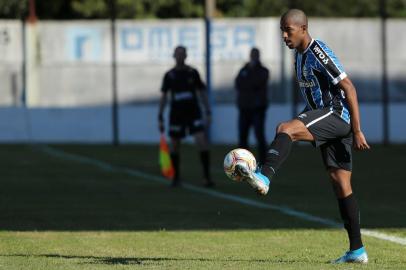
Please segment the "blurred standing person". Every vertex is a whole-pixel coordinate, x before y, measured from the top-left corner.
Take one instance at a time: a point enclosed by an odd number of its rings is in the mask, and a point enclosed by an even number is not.
[[[173,188],[181,185],[179,167],[180,169],[180,154],[181,140],[188,135],[193,135],[199,150],[200,158],[203,169],[203,178],[205,187],[213,187],[215,183],[211,180],[209,171],[210,163],[209,146],[205,131],[205,128],[210,124],[211,118],[211,112],[208,100],[205,84],[203,83],[197,70],[190,66],[185,64],[187,53],[185,46],[176,46],[173,56],[176,63],[174,67],[165,73],[161,89],[161,96],[158,115],[159,129],[161,133],[165,131],[163,114],[167,101],[168,92],[170,94],[169,133],[171,149],[171,157],[175,171],[175,175],[172,184]],[[204,118],[200,103],[203,104],[205,116]]]
[[[251,126],[254,127],[255,134],[257,141],[259,163],[263,163],[266,157],[267,145],[265,137],[265,123],[268,100],[267,94],[269,75],[269,70],[263,66],[260,60],[260,50],[254,47],[250,52],[250,61],[241,68],[235,80],[235,87],[237,91],[237,105],[239,112],[238,124],[239,136],[239,147],[248,149],[248,137]]]

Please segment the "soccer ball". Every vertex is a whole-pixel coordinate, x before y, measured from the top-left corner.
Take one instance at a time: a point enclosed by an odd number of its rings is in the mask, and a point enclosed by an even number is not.
[[[235,173],[235,166],[238,164],[245,166],[247,168],[252,171],[255,171],[257,165],[256,164],[256,160],[253,154],[249,151],[245,149],[239,148],[231,150],[225,157],[224,162],[224,169],[225,173],[231,180],[236,181],[242,181],[241,176],[240,176]]]

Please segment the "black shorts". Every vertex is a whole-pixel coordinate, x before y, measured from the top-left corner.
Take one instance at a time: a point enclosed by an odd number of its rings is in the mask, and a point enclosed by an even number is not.
[[[352,133],[350,124],[346,123],[339,115],[338,113],[328,108],[322,109],[307,111],[302,113],[296,118],[305,124],[309,131],[313,136],[315,140],[313,145],[320,148],[324,164],[327,169],[331,167],[336,168],[340,168],[348,171],[352,171]]]
[[[195,110],[171,110],[170,114],[169,127],[169,136],[175,138],[183,138],[187,135],[192,135],[197,132],[202,131],[205,129],[204,121],[201,113],[199,108]]]

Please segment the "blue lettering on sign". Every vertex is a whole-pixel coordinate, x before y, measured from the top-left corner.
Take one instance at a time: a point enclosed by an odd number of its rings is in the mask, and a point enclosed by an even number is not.
[[[195,58],[201,58],[204,54],[204,48],[201,47],[204,42],[204,35],[201,27],[194,25],[187,25],[173,26],[167,25],[161,26],[152,25],[148,26],[129,26],[118,28],[119,46],[120,53],[124,55],[131,52],[145,53],[149,58],[167,60],[172,54],[174,47],[180,44],[187,47],[189,55]],[[213,24],[211,35],[211,46],[213,50],[213,55],[218,59],[239,59],[245,57],[246,49],[255,45],[255,39],[256,31],[255,26],[244,24],[235,25]],[[102,39],[103,28],[70,27],[67,32],[67,52],[69,60],[102,61],[103,46],[108,46],[108,39]]]
[[[189,49],[193,50],[198,48],[199,43],[198,36],[198,29],[195,27],[181,27],[179,30],[179,44],[181,44],[188,48]]]
[[[67,37],[68,43],[67,48],[68,58],[71,60],[90,60],[94,61],[101,60],[102,45],[101,38],[101,31],[97,29],[91,28],[76,27],[68,29],[67,33]]]
[[[130,28],[126,27],[121,30],[121,40],[122,48],[125,50],[134,50],[141,49],[143,44],[143,40],[142,29],[136,28]]]
[[[236,26],[234,30],[233,40],[235,48],[241,45],[243,45],[254,46],[255,42],[255,31],[254,27],[250,26]]]
[[[149,30],[149,48],[153,49],[172,48],[173,46],[171,33],[170,28],[166,27],[154,27]]]
[[[83,57],[83,48],[84,44],[88,38],[87,36],[77,36],[74,44],[75,48],[74,49],[74,54],[77,59],[82,59]]]
[[[216,26],[212,28],[211,39],[211,48],[216,49],[224,49],[227,45],[227,28],[224,26]]]

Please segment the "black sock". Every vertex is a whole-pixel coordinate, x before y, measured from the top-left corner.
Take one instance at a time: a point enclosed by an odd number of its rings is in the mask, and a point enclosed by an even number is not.
[[[272,142],[270,147],[267,153],[265,162],[262,166],[261,171],[263,174],[269,178],[272,178],[278,169],[287,157],[289,155],[292,144],[292,140],[288,134],[284,133],[278,133],[275,137],[274,141]]]
[[[209,168],[210,162],[210,158],[209,151],[207,150],[203,150],[205,151],[200,151],[200,157],[203,169],[203,173],[206,180],[208,181],[212,180],[210,178]]]
[[[180,164],[179,158],[179,154],[174,152],[171,152],[170,155],[171,159],[174,169],[175,172],[173,180],[175,182],[179,181],[179,162]]]
[[[349,239],[350,243],[350,250],[355,250],[360,248],[363,246],[361,238],[360,227],[360,221],[359,210],[357,202],[354,195],[350,193],[350,195],[344,198],[338,200],[339,208],[341,217],[344,223],[344,226],[348,234]]]

